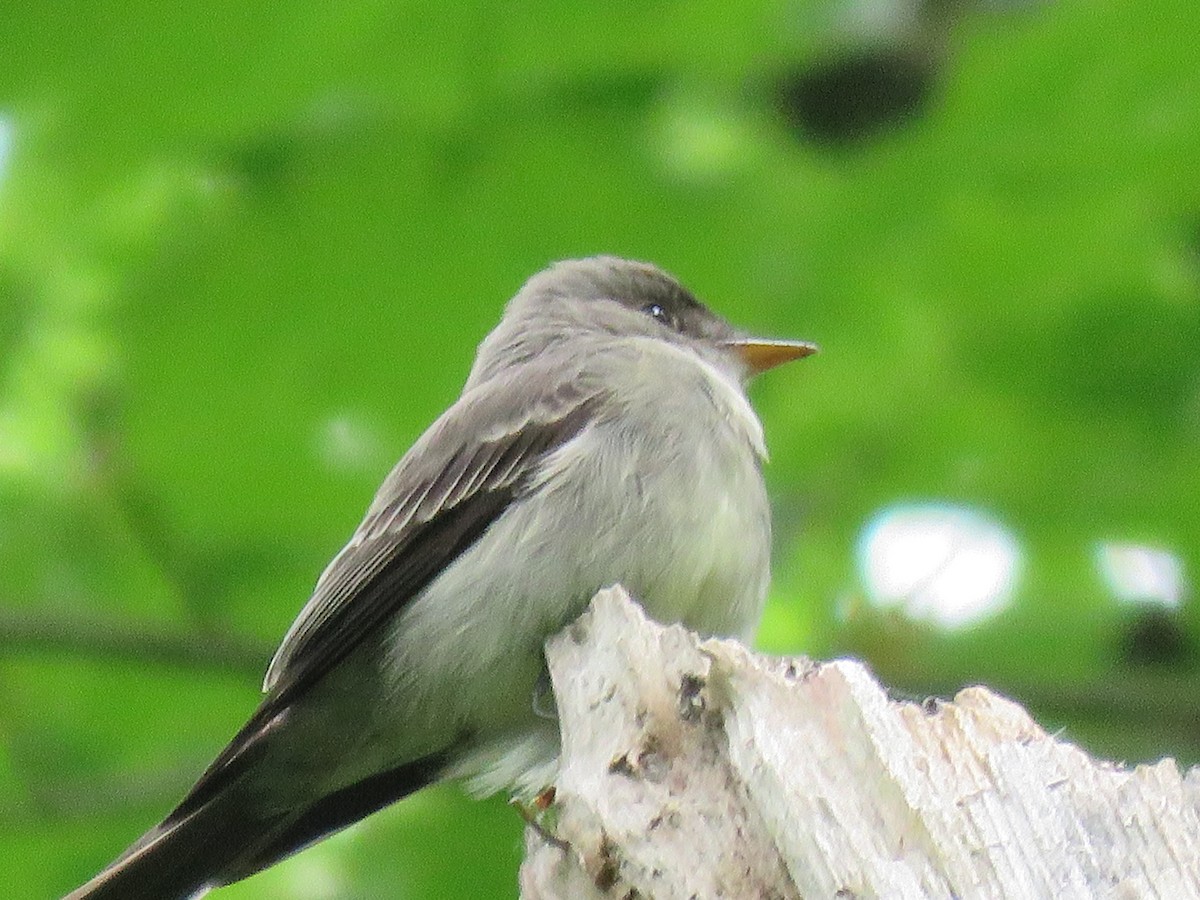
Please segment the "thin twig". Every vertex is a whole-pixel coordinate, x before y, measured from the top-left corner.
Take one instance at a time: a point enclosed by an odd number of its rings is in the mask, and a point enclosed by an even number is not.
[[[174,668],[260,678],[271,655],[271,648],[239,638],[207,632],[177,632],[142,623],[59,616],[44,611],[28,612],[0,608],[0,654],[47,652],[116,659]]]

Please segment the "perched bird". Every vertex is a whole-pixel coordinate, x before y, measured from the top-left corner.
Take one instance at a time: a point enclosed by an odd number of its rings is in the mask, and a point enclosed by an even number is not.
[[[69,898],[181,899],[242,879],[437,780],[465,777],[480,794],[505,789],[529,796],[554,781],[558,725],[535,707],[544,686],[543,641],[579,615],[597,590],[619,582],[659,621],[681,622],[705,634],[749,637],[758,621],[769,579],[770,514],[760,470],[765,454],[762,428],[743,391],[754,374],[815,352],[811,343],[750,338],[704,307],[672,277],[651,265],[608,256],[561,262],[531,278],[509,303],[498,326],[482,341],[460,397],[421,437],[388,475],[351,540],[326,568],[268,668],[261,705],[173,812]]]

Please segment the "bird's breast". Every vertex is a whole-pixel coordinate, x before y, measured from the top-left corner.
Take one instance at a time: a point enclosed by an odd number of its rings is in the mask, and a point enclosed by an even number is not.
[[[767,587],[771,519],[760,468],[764,452],[761,426],[740,388],[713,367],[689,356],[679,356],[670,389],[635,367],[623,373],[628,380],[617,389],[622,402],[545,461],[535,488],[561,508],[562,552],[576,559],[577,587],[586,592],[620,581],[642,602],[653,617],[666,622],[679,622],[707,634],[748,636],[756,623]],[[662,359],[645,369],[661,376]]]
[[[390,637],[389,676],[399,704],[395,718],[407,728],[424,720],[434,730],[452,708],[465,729],[483,736],[527,721],[545,639],[577,617],[597,590],[618,582],[627,588],[656,620],[678,622],[706,634],[750,637],[760,613],[769,574],[770,516],[760,471],[761,429],[739,389],[686,359],[669,390],[631,364],[603,373],[614,398],[579,433],[544,458],[513,502],[470,548],[435,579],[397,620]]]

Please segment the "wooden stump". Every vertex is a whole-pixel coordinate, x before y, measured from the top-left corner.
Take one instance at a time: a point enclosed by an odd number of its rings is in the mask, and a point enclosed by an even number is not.
[[[1081,749],[1047,735],[1019,706],[981,687],[963,689],[952,702],[913,703],[892,701],[863,665],[850,660],[824,663],[759,656],[733,641],[702,640],[681,627],[653,624],[620,588],[600,592],[582,617],[547,643],[547,657],[560,716],[563,753],[551,828],[562,846],[529,828],[520,885],[525,900],[608,898],[886,898],[1200,898],[1200,768],[1182,775],[1172,760],[1130,768],[1092,759]]]

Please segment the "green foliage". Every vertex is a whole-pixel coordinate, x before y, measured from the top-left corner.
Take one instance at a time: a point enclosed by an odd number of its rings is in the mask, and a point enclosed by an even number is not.
[[[916,696],[986,681],[1028,703],[1046,724],[1112,758],[1200,760],[1196,605],[1155,614],[1119,604],[1094,562],[1103,540],[1165,549],[1194,575],[1200,560],[1200,71],[1193,62],[1200,7],[1184,0],[1066,0],[1013,13],[977,13],[889,37],[931,73],[928,100],[910,118],[859,140],[823,144],[786,123],[770,86],[781,71],[853,43],[833,3],[648,5],[363,3],[21,4],[6,10],[0,57],[0,842],[7,896],[51,897],[82,880],[168,809],[254,706],[262,668],[324,563],[346,539],[389,465],[456,394],[477,343],[524,278],[555,258],[606,251],[658,261],[733,320],[763,332],[818,340],[822,355],[765,377],[754,391],[773,452],[768,477],[777,505],[776,582],[760,643],[773,651],[864,654],[889,683]],[[228,892],[228,897],[513,896],[521,826],[502,803],[475,804],[441,787]],[[1020,551],[1010,607],[966,630],[945,630],[875,608],[856,550],[872,515],[915,500],[975,510],[1002,525]]]

